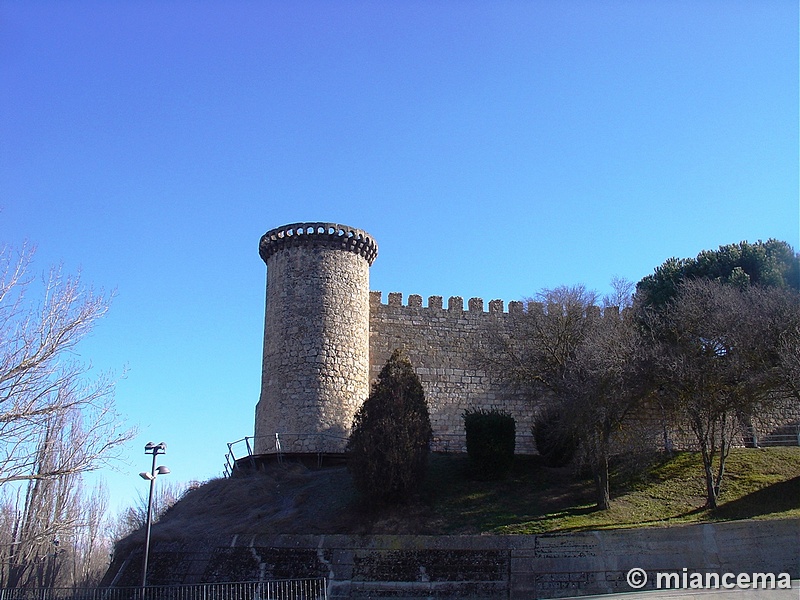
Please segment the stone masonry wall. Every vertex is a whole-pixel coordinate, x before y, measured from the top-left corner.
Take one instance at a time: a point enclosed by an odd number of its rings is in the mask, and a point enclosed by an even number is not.
[[[402,293],[389,293],[385,304],[380,291],[370,291],[369,354],[369,380],[374,381],[394,349],[403,348],[421,380],[431,413],[435,450],[461,452],[466,450],[462,413],[468,408],[496,408],[511,414],[516,422],[516,453],[534,453],[535,449],[531,429],[540,400],[508,387],[481,364],[481,356],[487,353],[487,335],[490,331],[503,336],[511,343],[520,336],[520,324],[525,315],[522,302],[509,301],[507,313],[502,300],[491,300],[486,308],[481,298],[471,298],[465,308],[462,297],[450,297],[445,307],[441,296],[430,296],[425,307],[420,295],[410,295],[404,305]],[[657,406],[648,405],[641,408],[618,434],[615,441],[617,451],[624,452],[647,448],[695,449],[695,440],[686,427],[666,419]],[[800,441],[800,410],[793,406],[773,415],[761,415],[751,420],[757,442],[769,445],[797,445]],[[743,432],[733,443],[740,445],[753,444],[752,436]]]
[[[482,299],[470,299],[466,308],[461,297],[451,297],[445,308],[439,295],[430,297],[427,306],[423,306],[421,295],[411,295],[404,306],[400,293],[390,293],[386,304],[382,303],[382,293],[374,290],[370,295],[370,380],[374,381],[394,349],[403,348],[421,380],[429,406],[436,450],[464,451],[463,423],[462,414],[466,408],[498,408],[511,414],[516,419],[517,437],[517,452],[528,453],[533,451],[531,429],[533,414],[531,401],[519,392],[507,389],[481,366],[480,355],[488,325],[507,331],[513,331],[515,320],[523,314],[521,302],[509,302],[509,312],[505,312],[503,300],[492,300],[486,310]]]
[[[369,388],[368,337],[369,321],[369,265],[378,249],[363,232],[333,224],[296,224],[270,231],[261,240],[261,254],[267,265],[267,291],[261,396],[256,409],[256,454],[265,453],[276,450],[275,434],[280,432],[282,450],[290,452],[341,451],[355,412],[367,396]]]
[[[416,536],[279,535],[237,536],[182,543],[156,542],[151,552],[149,584],[169,585],[296,578],[327,578],[327,598],[346,600],[375,598],[456,600],[465,598],[504,599],[561,598],[596,594],[633,592],[625,577],[628,570],[637,566],[649,575],[645,590],[656,588],[656,572],[681,573],[761,573],[786,574],[796,580],[800,575],[797,550],[800,545],[800,519],[711,523],[681,526],[531,535]],[[105,577],[119,587],[137,585],[141,574],[141,551],[116,557]],[[791,590],[774,590],[743,591],[736,598],[797,598],[798,588]],[[698,590],[673,590],[671,594],[683,596]]]

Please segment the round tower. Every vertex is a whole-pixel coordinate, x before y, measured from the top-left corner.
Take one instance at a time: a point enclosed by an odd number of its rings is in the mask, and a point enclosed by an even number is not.
[[[276,433],[284,452],[342,452],[356,411],[369,394],[369,268],[377,255],[377,244],[366,232],[345,225],[329,223],[295,223],[269,230],[260,240],[259,253],[267,266],[266,306],[261,395],[256,408],[255,433],[255,454],[276,452]]]

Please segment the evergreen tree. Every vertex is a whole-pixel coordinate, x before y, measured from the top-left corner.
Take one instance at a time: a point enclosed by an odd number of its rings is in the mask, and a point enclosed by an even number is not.
[[[771,239],[764,242],[749,243],[745,241],[735,244],[720,246],[718,250],[705,250],[693,259],[683,259],[671,258],[655,269],[654,273],[643,278],[637,285],[637,297],[642,304],[662,308],[677,294],[681,283],[689,280],[706,279],[732,285],[741,288],[751,285],[800,290],[800,257],[787,242]]]
[[[510,414],[497,409],[485,409],[479,408],[465,411],[462,416],[464,421],[465,428],[467,452],[470,462],[473,477],[482,480],[501,479],[507,476],[513,463],[515,448],[516,424],[514,419]]]
[[[369,501],[379,503],[394,503],[406,501],[418,488],[424,477],[432,432],[428,408],[422,385],[409,361],[399,349],[394,351],[373,385],[370,395],[356,414],[348,444],[349,459],[348,466],[358,490]]]

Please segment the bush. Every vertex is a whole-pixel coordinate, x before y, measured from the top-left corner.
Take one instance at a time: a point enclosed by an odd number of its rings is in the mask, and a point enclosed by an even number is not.
[[[364,498],[374,503],[394,503],[406,501],[418,488],[424,478],[432,433],[428,408],[422,385],[411,364],[400,350],[395,350],[383,368],[372,388],[370,395],[356,414],[347,448],[349,453],[348,468],[353,477],[355,485]]]
[[[538,413],[532,428],[535,444],[546,465],[552,467],[562,467],[571,463],[577,451],[578,443],[574,434],[568,427],[560,410],[552,408],[546,408]]]
[[[500,479],[507,475],[513,462],[515,446],[515,421],[511,415],[495,409],[488,410],[480,409],[464,411],[463,416],[465,426],[467,451],[473,476],[479,479]]]

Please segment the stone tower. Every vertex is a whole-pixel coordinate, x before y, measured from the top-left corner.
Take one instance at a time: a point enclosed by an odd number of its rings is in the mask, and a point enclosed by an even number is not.
[[[369,393],[369,268],[377,255],[377,245],[367,232],[340,224],[326,223],[295,223],[269,230],[260,240],[259,252],[267,267],[266,307],[261,394],[256,408],[254,453],[261,454],[276,451],[276,432],[284,452],[342,452],[355,413]]]

